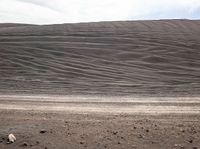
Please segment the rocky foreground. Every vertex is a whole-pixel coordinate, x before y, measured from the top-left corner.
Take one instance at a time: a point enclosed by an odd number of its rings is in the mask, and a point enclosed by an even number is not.
[[[2,110],[0,112],[0,149],[19,149],[23,148],[40,149],[78,149],[76,148],[101,149],[109,148],[118,149],[194,149],[200,149],[200,115],[159,115],[155,116],[149,115],[132,115],[122,114],[116,115],[102,114],[82,114],[46,112],[26,111]],[[15,143],[7,143],[7,138],[9,133],[13,133],[17,139]]]
[[[79,148],[96,149],[106,149],[104,148],[118,149],[200,149],[200,105],[199,98],[166,98],[162,97],[158,98],[119,98],[103,97],[103,98],[84,96],[78,98],[77,96],[64,97],[54,96],[47,98],[49,96],[5,96],[1,95],[0,112],[0,148],[11,149],[31,148],[36,149],[75,149]],[[12,143],[7,140],[9,134],[13,134],[17,140]]]

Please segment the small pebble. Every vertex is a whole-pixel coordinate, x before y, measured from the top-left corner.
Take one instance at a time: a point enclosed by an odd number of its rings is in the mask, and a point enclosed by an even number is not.
[[[42,134],[47,132],[47,131],[43,129],[39,132],[41,133],[42,133]]]
[[[26,143],[25,141],[22,145],[22,146],[27,147],[28,145],[27,141]]]
[[[143,136],[141,134],[137,137],[139,138],[143,138]]]
[[[193,140],[191,139],[187,142],[192,143],[193,143]]]
[[[175,144],[174,147],[179,147],[183,149],[184,147],[180,144]]]

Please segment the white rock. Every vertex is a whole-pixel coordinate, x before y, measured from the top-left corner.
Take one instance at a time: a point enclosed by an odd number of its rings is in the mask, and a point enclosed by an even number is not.
[[[12,134],[9,134],[8,137],[9,142],[13,143],[14,142],[16,141],[16,137]]]

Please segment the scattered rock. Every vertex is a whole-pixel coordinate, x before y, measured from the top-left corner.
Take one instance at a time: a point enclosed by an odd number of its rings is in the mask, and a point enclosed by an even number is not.
[[[84,144],[84,142],[80,142],[80,144]]]
[[[193,126],[191,129],[191,133],[196,134],[197,132]]]
[[[193,140],[191,139],[187,142],[192,143],[193,143]]]
[[[146,131],[147,132],[149,132],[148,128]]]
[[[174,147],[180,147],[182,149],[185,147],[180,144],[175,144]]]
[[[182,129],[180,131],[184,133],[186,131]]]
[[[131,147],[134,149],[138,148],[134,145]]]
[[[137,137],[139,138],[143,138],[143,136],[141,134]]]
[[[0,143],[4,141],[5,139],[6,138],[2,137],[1,136]]]
[[[16,141],[16,137],[12,134],[9,134],[8,137],[8,142],[10,143],[14,143]]]
[[[26,143],[25,141],[22,145],[22,146],[27,147],[28,145],[27,141]]]
[[[41,132],[39,133],[43,134],[47,132],[45,129],[43,129],[39,131]]]

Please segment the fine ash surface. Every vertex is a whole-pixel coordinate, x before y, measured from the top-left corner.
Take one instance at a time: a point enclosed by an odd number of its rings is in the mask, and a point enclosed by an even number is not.
[[[200,21],[196,20],[160,20],[156,21],[129,21],[88,23],[70,24],[48,25],[3,24],[0,25],[0,94],[54,94],[67,95],[76,94],[80,95],[84,94],[95,95],[123,95],[164,96],[196,96],[200,94]]]

